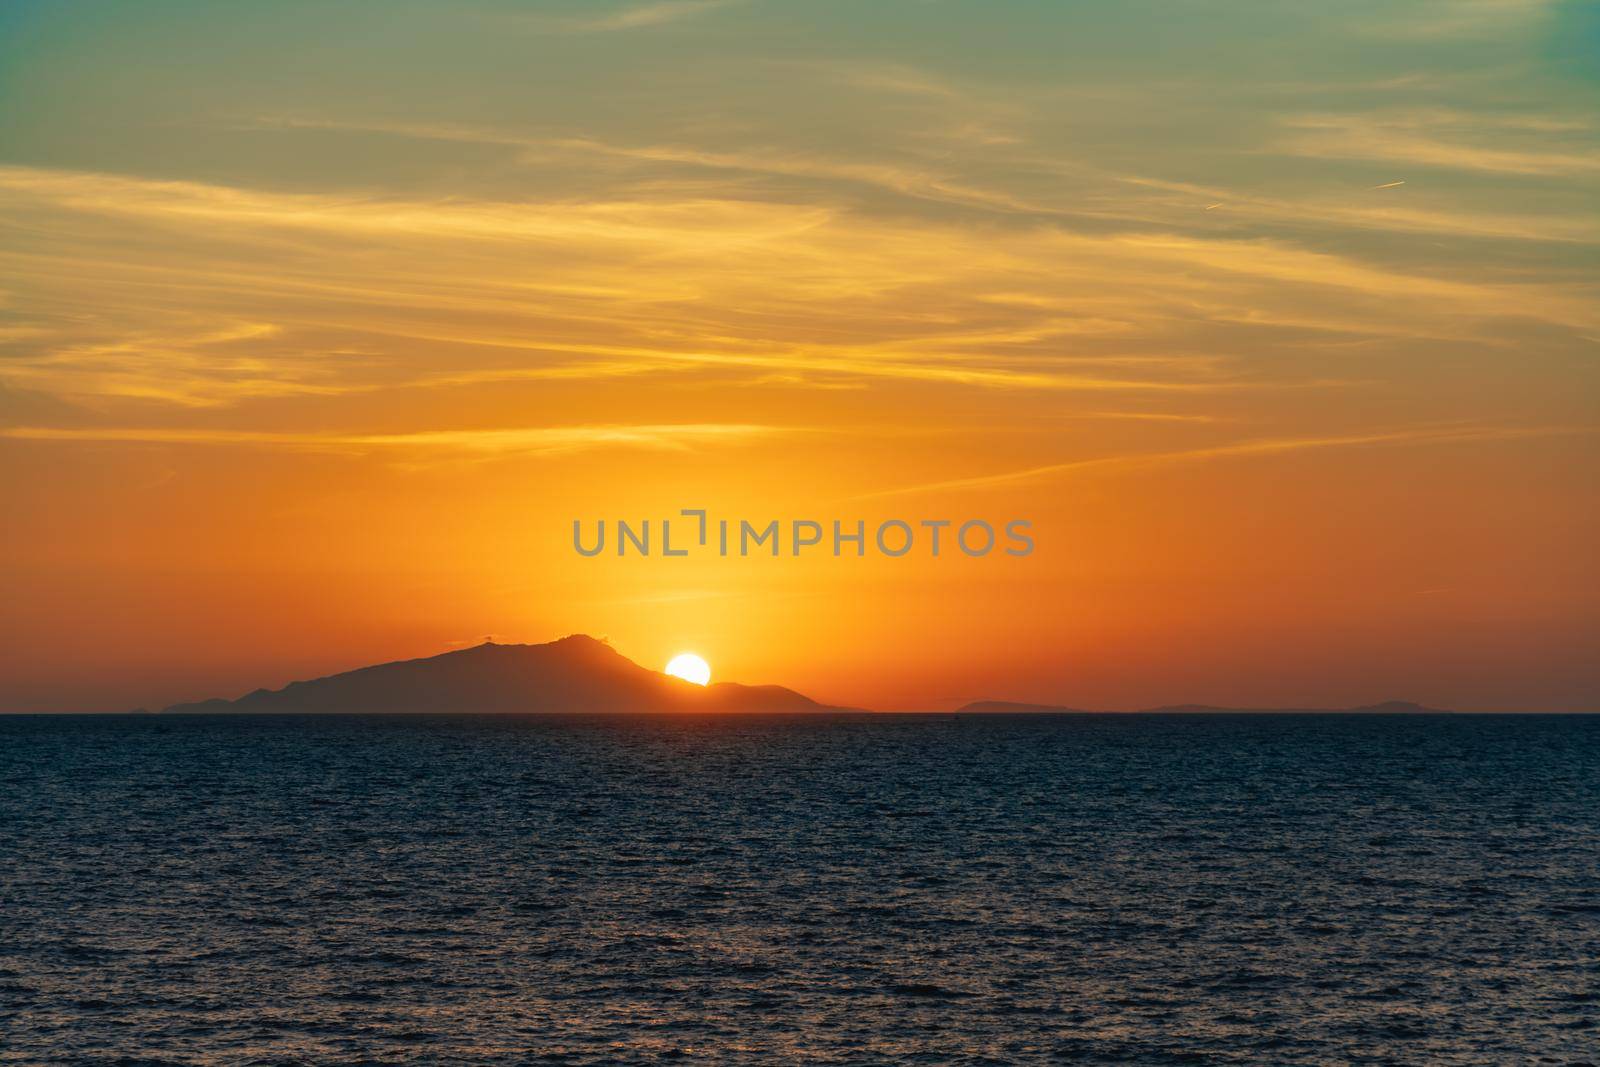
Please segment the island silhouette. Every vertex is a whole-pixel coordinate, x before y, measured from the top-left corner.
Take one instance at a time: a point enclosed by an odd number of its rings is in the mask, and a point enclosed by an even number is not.
[[[259,689],[235,700],[217,699],[169,706],[166,713],[582,713],[616,711],[639,712],[801,712],[859,710],[826,706],[790,689],[772,685],[744,685],[728,682],[700,686],[638,665],[601,640],[585,635],[572,635],[544,644],[500,644],[488,641],[474,647],[423,658],[379,664],[308,681],[297,681],[277,690]]]
[[[861,712],[869,709],[824,704],[786,687],[722,682],[702,686],[638,665],[602,640],[578,633],[544,644],[501,644],[493,641],[428,657],[378,664],[311,680],[292,682],[277,690],[259,689],[233,700],[218,698],[169,706],[163,713],[481,713],[536,714],[618,712],[709,712],[730,713]],[[1352,708],[1241,708],[1191,704],[1151,708],[1134,714],[1322,713],[1387,714],[1441,714],[1440,710],[1400,700]],[[982,700],[955,708],[956,714],[1121,714],[1058,705]]]

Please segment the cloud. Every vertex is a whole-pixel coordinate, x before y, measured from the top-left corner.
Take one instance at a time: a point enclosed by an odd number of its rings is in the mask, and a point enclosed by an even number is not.
[[[1555,0],[1421,0],[1412,4],[1385,6],[1378,17],[1356,23],[1365,33],[1388,39],[1443,40],[1454,38],[1502,38],[1534,28],[1547,17],[1555,5]]]
[[[784,230],[814,225],[828,213],[797,206],[776,208],[727,200],[690,200],[667,203],[627,200],[538,204],[452,199],[432,201],[407,198],[274,192],[198,182],[153,180],[109,174],[0,165],[0,189],[44,200],[74,211],[172,221],[179,224],[208,223],[239,227],[271,227],[357,234],[455,237],[494,241],[526,239],[608,239],[681,241],[691,234],[698,240],[714,239],[719,231],[741,239],[762,233],[761,226],[775,224]]]
[[[1398,197],[1379,199],[1362,195],[1380,189],[1398,188],[1409,183],[1399,180],[1353,192],[1274,196],[1211,185],[1202,185],[1129,175],[1124,180],[1133,185],[1175,193],[1184,199],[1170,201],[1175,208],[1182,204],[1190,210],[1210,211],[1224,208],[1230,218],[1261,219],[1303,227],[1320,224],[1384,232],[1417,233],[1455,237],[1496,238],[1567,243],[1600,243],[1600,221],[1555,213],[1537,214],[1455,208],[1433,193],[1425,193],[1422,203],[1411,202],[1415,188]]]
[[[733,6],[743,0],[660,0],[656,2],[621,8],[597,17],[561,20],[549,20],[550,24],[568,32],[582,32],[589,33],[623,31],[662,25],[700,16],[716,10]]]
[[[1515,277],[1458,257],[1429,270],[1292,241],[1158,227],[1080,229],[1056,218],[919,217],[865,212],[823,200],[743,198],[712,186],[686,197],[673,189],[597,188],[587,198],[429,198],[263,189],[9,165],[0,174],[18,239],[0,253],[0,263],[26,286],[28,306],[1,335],[0,384],[84,402],[125,401],[197,407],[400,389],[471,389],[508,381],[573,381],[671,373],[711,381],[942,386],[1061,395],[1095,393],[1161,396],[1336,387],[1365,379],[1339,367],[1261,358],[1296,341],[1283,332],[1500,344],[1508,322],[1593,333],[1600,325],[1596,304],[1569,278]],[[1160,196],[1195,201],[1189,186],[1150,184]]]
[[[1063,213],[1040,202],[995,189],[981,187],[920,168],[895,163],[835,159],[807,153],[763,150],[711,151],[668,145],[617,145],[589,139],[572,139],[556,142],[556,146],[650,162],[684,164],[710,168],[848,182],[874,187],[917,199],[994,211],[1052,215]]]
[[[641,425],[596,425],[412,431],[395,433],[305,432],[170,428],[104,428],[0,427],[0,438],[46,442],[116,444],[120,443],[209,446],[241,446],[319,452],[370,452],[379,449],[489,455],[545,455],[614,447],[680,450],[715,443],[728,443],[795,432],[789,428],[752,424],[645,424]]]
[[[934,492],[980,490],[1029,483],[1067,474],[1127,470],[1238,457],[1287,454],[1302,451],[1359,447],[1471,443],[1557,436],[1590,435],[1600,432],[1596,427],[1440,426],[1340,435],[1249,439],[1200,448],[1100,457],[1042,465],[965,478],[940,481],[873,492],[852,499],[876,499]]]
[[[1205,414],[1134,411],[1092,411],[1071,414],[1070,418],[1185,423],[1213,423],[1219,421],[1217,416]]]
[[[1067,211],[999,190],[953,179],[932,169],[903,162],[838,158],[813,152],[770,149],[718,150],[675,144],[623,144],[592,137],[528,137],[467,126],[384,122],[340,122],[277,116],[254,120],[261,128],[366,131],[421,139],[499,146],[524,150],[527,162],[540,162],[553,153],[578,153],[644,163],[667,164],[746,173],[816,179],[861,185],[928,202],[999,212],[1050,215],[1088,214]],[[1008,142],[1005,136],[985,134],[977,138],[982,145]]]
[[[1019,157],[1008,161],[1016,174],[1038,170],[1059,182],[1103,184],[1107,191],[1094,199],[1064,198],[1057,202],[950,175],[959,160],[941,152],[942,172],[914,157],[897,161],[849,159],[771,149],[713,150],[674,144],[621,144],[591,137],[532,137],[474,127],[419,123],[333,121],[279,116],[252,120],[248,128],[369,131],[419,139],[506,147],[533,164],[575,153],[645,164],[654,163],[863,186],[930,204],[1035,218],[1041,222],[1164,226],[1179,230],[1198,225],[1197,213],[1226,208],[1226,218],[1287,224],[1298,230],[1355,227],[1375,231],[1568,242],[1600,241],[1600,223],[1565,212],[1532,213],[1449,205],[1437,192],[1380,202],[1351,200],[1347,191],[1276,195],[1151,176],[1120,174],[1074,159]],[[1580,118],[1545,114],[1469,112],[1435,108],[1388,115],[1300,115],[1283,120],[1281,125],[1304,132],[1270,141],[1264,151],[1313,158],[1358,159],[1541,176],[1583,175],[1600,165],[1600,153],[1586,147],[1593,126]],[[958,127],[941,127],[941,138],[967,143],[985,156],[1019,139],[984,122],[972,121]],[[1483,136],[1486,132],[1515,137],[1569,137],[1580,143],[1572,149],[1471,146],[1448,140],[1446,134]],[[1111,193],[1118,184],[1178,195],[1141,198]],[[871,72],[843,66],[853,84],[879,85]],[[925,93],[956,92],[929,82]],[[896,85],[893,72],[881,76]]]
[[[1272,150],[1283,154],[1326,159],[1362,159],[1449,169],[1537,177],[1586,177],[1600,173],[1600,151],[1592,147],[1591,131],[1584,125],[1551,120],[1534,123],[1497,121],[1493,115],[1473,116],[1469,123],[1456,116],[1441,119],[1438,113],[1391,115],[1306,115],[1285,121],[1296,132],[1273,143]],[[1499,142],[1485,142],[1484,134],[1500,131]],[[1571,135],[1578,143],[1568,145],[1561,135]]]
[[[0,384],[71,397],[113,397],[192,407],[207,407],[254,398],[334,395],[345,390],[336,380],[336,360],[275,351],[263,356],[260,346],[269,345],[283,332],[275,324],[224,319],[213,321],[189,314],[171,313],[159,329],[137,327],[118,331],[112,336],[77,339],[67,328],[34,328],[0,340],[0,348],[20,339],[19,349],[0,362]]]

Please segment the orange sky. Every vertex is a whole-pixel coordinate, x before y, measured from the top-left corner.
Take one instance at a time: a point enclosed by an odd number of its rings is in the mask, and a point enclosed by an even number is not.
[[[1558,46],[1586,28],[1561,3],[1363,5],[1295,16],[1218,3],[1194,24],[1124,5],[771,5],[731,2],[624,5],[265,5],[260,9],[21,4],[6,16],[0,87],[30,105],[0,118],[0,493],[0,710],[84,710],[166,705],[474,643],[596,633],[650,667],[692,648],[724,679],[787,684],[827,702],[940,709],[983,697],[1126,709],[1175,702],[1307,706],[1408,699],[1466,710],[1599,708],[1596,459],[1596,72]],[[661,519],[691,506],[734,520],[1030,519],[1037,548],[1027,557],[582,558],[571,548],[571,521]]]

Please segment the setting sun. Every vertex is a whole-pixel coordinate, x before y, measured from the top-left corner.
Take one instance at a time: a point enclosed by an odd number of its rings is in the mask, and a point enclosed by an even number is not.
[[[665,673],[703,687],[709,683],[711,672],[708,662],[697,654],[686,652],[674,656],[665,667]]]
[[[0,100],[0,201],[0,899],[0,934],[7,1025],[0,1064],[130,1060],[179,1047],[193,1060],[326,1061],[353,1047],[396,1066],[557,1059],[586,1062],[1118,1061],[1591,1063],[1600,1011],[1600,333],[1600,0],[393,0],[389,3],[0,0]]]

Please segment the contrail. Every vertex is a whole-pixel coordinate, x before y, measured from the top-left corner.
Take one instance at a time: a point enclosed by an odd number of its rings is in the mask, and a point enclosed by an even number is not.
[[[1403,180],[1396,181],[1372,187],[1373,190],[1378,190],[1396,187],[1407,183]]]

